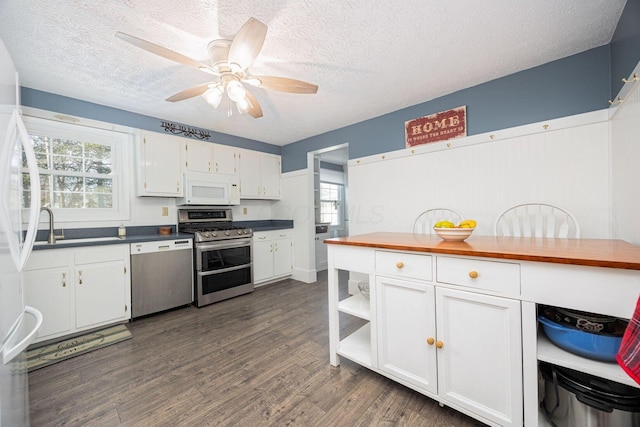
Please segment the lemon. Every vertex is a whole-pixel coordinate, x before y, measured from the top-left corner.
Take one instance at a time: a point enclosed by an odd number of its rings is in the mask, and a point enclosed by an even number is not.
[[[445,220],[443,221],[439,221],[433,226],[436,228],[452,228],[455,226],[452,222]]]
[[[477,224],[478,223],[474,220],[472,219],[467,219],[458,224],[463,228],[475,228]]]

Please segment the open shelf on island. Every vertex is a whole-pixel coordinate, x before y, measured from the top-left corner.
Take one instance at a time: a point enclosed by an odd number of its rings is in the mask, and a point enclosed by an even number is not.
[[[339,301],[338,308],[339,311],[367,320],[370,320],[370,300],[365,297],[361,293],[357,293],[357,294],[343,300]]]
[[[564,367],[631,386],[640,388],[640,387],[633,379],[628,376],[616,362],[604,362],[593,360],[568,352],[552,343],[542,331],[538,331],[538,335],[537,344],[538,348],[537,353],[538,360],[544,361],[555,365]]]
[[[362,365],[368,367],[372,367],[371,346],[371,335],[370,324],[368,323],[339,342],[337,353],[342,356]]]

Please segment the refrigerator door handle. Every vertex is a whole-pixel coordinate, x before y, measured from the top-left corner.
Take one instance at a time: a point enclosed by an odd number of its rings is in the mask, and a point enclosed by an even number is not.
[[[32,315],[36,319],[36,323],[33,329],[19,342],[14,346],[10,348],[3,348],[3,360],[4,364],[8,364],[12,359],[23,351],[27,346],[33,342],[43,322],[43,317],[40,311],[33,307],[29,306],[25,306],[25,313]],[[20,328],[16,328],[13,333],[16,333]],[[10,341],[9,337],[6,341]]]
[[[24,269],[32,249],[35,240],[40,212],[41,204],[40,184],[37,160],[25,126],[18,114],[18,110],[14,109],[14,114],[16,117],[16,126],[18,131],[18,135],[24,150],[29,172],[30,180],[31,203],[29,215],[29,221],[22,251],[21,251],[18,269],[20,272]]]

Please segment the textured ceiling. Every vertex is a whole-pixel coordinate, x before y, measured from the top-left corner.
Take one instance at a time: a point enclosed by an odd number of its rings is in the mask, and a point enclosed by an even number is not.
[[[391,112],[475,85],[609,43],[626,0],[495,0],[483,3],[476,0],[405,0],[396,2],[385,0],[233,0],[225,1],[203,0],[0,0],[0,34],[19,70],[23,86],[176,122],[278,145],[283,145]],[[207,43],[216,38],[232,38],[249,17],[255,17],[269,26],[262,51],[249,70],[255,75],[283,76],[315,83],[320,87],[316,95],[286,94],[250,87],[264,110],[264,117],[257,119],[235,113],[230,118],[224,105],[215,110],[200,97],[171,104],[163,99],[186,88],[210,81],[210,75],[148,53],[114,37],[116,30],[128,33],[207,63]]]

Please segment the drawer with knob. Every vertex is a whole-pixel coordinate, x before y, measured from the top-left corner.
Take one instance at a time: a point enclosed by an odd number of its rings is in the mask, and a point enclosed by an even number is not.
[[[473,289],[484,290],[514,296],[520,295],[520,265],[517,263],[481,260],[469,258],[459,258],[443,256],[436,257],[436,282],[468,287]]]
[[[433,280],[432,267],[432,255],[410,254],[397,252],[383,251],[376,251],[375,259],[376,273],[389,276],[408,278],[431,281]]]

